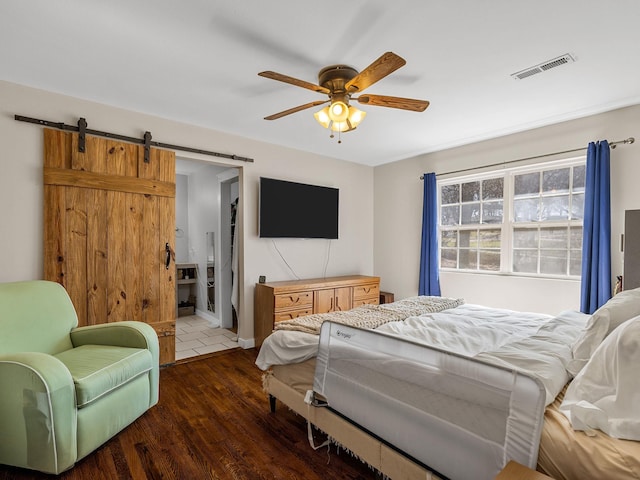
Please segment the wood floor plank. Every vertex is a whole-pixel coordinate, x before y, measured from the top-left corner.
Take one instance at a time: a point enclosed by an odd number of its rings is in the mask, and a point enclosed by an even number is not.
[[[276,414],[270,413],[267,397],[262,388],[262,372],[255,366],[256,350],[237,349],[207,356],[161,369],[159,403],[119,434],[68,471],[57,477],[0,465],[0,480],[52,479],[75,480],[129,479],[134,480],[207,480],[363,480],[377,478],[374,472],[345,452],[332,447],[328,456],[326,447],[315,451],[308,445],[306,421],[280,405]]]

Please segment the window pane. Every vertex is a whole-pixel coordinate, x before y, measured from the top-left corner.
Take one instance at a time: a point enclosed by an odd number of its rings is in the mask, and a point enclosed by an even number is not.
[[[582,261],[581,250],[570,250],[570,270],[569,274],[571,275],[580,276],[581,274],[582,264],[581,266]]]
[[[480,184],[479,180],[474,182],[462,183],[462,202],[480,201]]]
[[[482,214],[482,223],[502,223],[503,217],[503,201],[492,201],[483,203]]]
[[[504,178],[495,178],[482,181],[482,196],[483,200],[494,199],[503,199],[503,190]]]
[[[583,227],[570,227],[570,248],[575,249],[581,249],[582,247],[583,231]]]
[[[449,185],[441,187],[441,204],[450,204],[459,203],[459,184]]]
[[[539,199],[522,199],[520,200],[514,200],[514,222],[529,222],[538,220]]]
[[[538,194],[540,191],[540,174],[537,172],[533,173],[516,175],[514,179],[514,194],[516,197],[525,195]]]
[[[567,250],[547,250],[541,251],[540,264],[540,273],[544,274],[567,275],[568,254]]]
[[[513,255],[513,272],[530,273],[537,273],[538,250],[514,250]]]
[[[441,225],[459,225],[459,205],[454,206],[447,206],[441,208]]]
[[[514,229],[514,248],[538,248],[538,228],[531,228],[529,229]]]
[[[457,231],[453,231],[447,230],[449,231],[441,231],[441,247],[445,248],[449,247],[449,248],[453,247],[454,249],[457,245]]]
[[[583,166],[577,166],[573,167],[573,191],[584,191],[585,187],[586,170],[586,166],[582,165]]]
[[[459,232],[460,234],[460,247],[477,247],[478,243],[478,232],[475,230],[463,230]]]
[[[479,230],[479,242],[478,246],[485,249],[489,248],[500,249],[501,241],[501,229],[488,229],[486,230]]]
[[[500,271],[500,251],[480,250],[479,255],[479,269],[487,271]]]
[[[457,249],[447,249],[443,248],[441,251],[441,260],[440,264],[441,268],[457,268],[457,259],[456,261],[457,253]]]
[[[550,197],[543,197],[541,201],[541,221],[565,220],[569,218],[569,195],[562,195],[564,196]]]
[[[479,223],[480,219],[480,203],[473,203],[471,204],[462,204],[462,213],[461,224],[475,224]]]
[[[477,250],[473,249],[461,249],[459,253],[460,257],[460,269],[477,269]]]
[[[543,192],[569,192],[570,172],[570,168],[552,170],[543,172]]]
[[[572,196],[571,219],[584,219],[584,194],[573,194]]]
[[[568,229],[565,227],[559,227],[555,228],[540,228],[540,248],[546,248],[567,249],[568,245]],[[540,254],[544,256],[544,253]]]

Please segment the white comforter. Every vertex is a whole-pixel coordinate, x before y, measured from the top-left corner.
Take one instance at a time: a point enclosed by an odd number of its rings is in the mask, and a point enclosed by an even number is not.
[[[570,378],[565,368],[571,358],[571,345],[576,339],[589,317],[577,312],[565,312],[555,317],[541,314],[490,308],[477,305],[466,304],[455,308],[408,318],[403,321],[393,322],[380,326],[377,331],[410,338],[411,340],[528,373],[539,378],[545,386],[547,404],[551,403]],[[317,355],[318,336],[298,332],[276,331],[265,340],[255,363],[264,371],[271,366],[300,362]]]

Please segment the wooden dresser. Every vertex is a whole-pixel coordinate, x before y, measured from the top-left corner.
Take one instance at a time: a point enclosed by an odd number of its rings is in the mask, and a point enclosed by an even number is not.
[[[256,347],[260,346],[264,340],[272,331],[276,322],[287,320],[314,313],[322,313],[348,310],[364,304],[378,304],[380,295],[379,282],[379,277],[357,275],[302,280],[261,283],[256,284],[254,296],[254,332]]]

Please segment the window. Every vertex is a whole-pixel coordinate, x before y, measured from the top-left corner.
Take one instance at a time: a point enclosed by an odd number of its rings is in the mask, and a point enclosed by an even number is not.
[[[580,159],[559,164],[502,170],[497,173],[439,181],[440,227],[440,268],[473,271],[514,273],[527,275],[580,276],[581,267],[582,226],[585,180],[585,159]]]
[[[501,177],[477,180],[440,186],[441,201],[440,214],[441,224],[441,267],[494,271],[500,271],[501,235],[501,226],[503,219],[503,201],[504,181]]]

